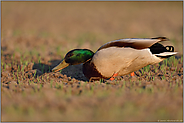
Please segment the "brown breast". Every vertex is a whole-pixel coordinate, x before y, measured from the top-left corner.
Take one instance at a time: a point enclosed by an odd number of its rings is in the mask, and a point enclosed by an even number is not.
[[[83,72],[85,76],[86,76],[89,80],[92,76],[94,81],[95,79],[98,80],[102,78],[107,79],[107,77],[102,76],[100,72],[98,71],[97,71],[96,67],[92,61],[91,63],[91,59],[89,60],[83,64]]]

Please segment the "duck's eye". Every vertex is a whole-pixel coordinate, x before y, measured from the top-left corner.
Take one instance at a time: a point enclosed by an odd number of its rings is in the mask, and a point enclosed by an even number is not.
[[[66,57],[70,57],[74,55],[73,53],[69,53],[69,55],[68,53]]]

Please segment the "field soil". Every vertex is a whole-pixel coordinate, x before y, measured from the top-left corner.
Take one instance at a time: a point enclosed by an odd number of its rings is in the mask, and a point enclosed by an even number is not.
[[[182,31],[183,27],[182,22],[182,2],[1,2],[2,6],[2,26],[1,49],[1,121],[74,121],[125,121],[146,121],[183,122],[183,52]],[[145,67],[135,72],[135,76],[126,75],[119,77],[112,81],[108,80],[90,81],[86,79],[82,72],[82,64],[70,66],[58,72],[51,71],[64,57],[69,50],[77,48],[89,48],[95,52],[101,45],[109,41],[121,38],[143,38],[156,37],[159,36],[165,36],[171,40],[163,43],[173,45],[178,54],[163,61],[163,62]]]

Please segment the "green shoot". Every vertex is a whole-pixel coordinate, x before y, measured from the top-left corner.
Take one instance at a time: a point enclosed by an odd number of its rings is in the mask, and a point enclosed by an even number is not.
[[[43,85],[41,83],[39,89],[39,90],[42,89]]]
[[[144,71],[145,70],[141,69],[141,74],[144,75]]]
[[[47,82],[49,78],[49,75],[47,75]]]
[[[15,81],[15,74],[13,70],[13,77]]]
[[[24,64],[21,70],[23,73],[24,69],[24,66],[25,68]]]
[[[18,70],[17,73],[17,81],[19,79],[18,76]]]
[[[166,79],[165,76],[162,76],[162,80]]]
[[[50,65],[49,67],[49,73],[51,70]]]
[[[174,71],[175,73],[177,69],[177,65]]]
[[[38,84],[40,81],[38,76],[37,75]]]
[[[100,79],[100,84],[103,83],[103,79],[104,78]]]
[[[17,73],[18,72],[20,71],[20,66],[18,65]]]
[[[42,72],[43,74],[44,72],[44,63],[41,70]]]
[[[6,63],[4,66],[4,70],[6,70]]]
[[[166,58],[165,62],[166,68],[167,66],[167,60]]]
[[[36,75],[36,71],[37,73],[36,69],[35,72],[33,76],[35,77]]]
[[[50,85],[51,89],[53,86],[53,80],[51,80]]]

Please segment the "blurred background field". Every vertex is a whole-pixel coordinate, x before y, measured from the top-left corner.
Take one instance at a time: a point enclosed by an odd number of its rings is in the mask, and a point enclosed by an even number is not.
[[[183,1],[173,2],[82,2],[23,2],[1,1],[1,59],[2,102],[1,121],[137,121],[182,120],[183,86],[183,7]],[[130,79],[108,84],[99,82],[91,83],[75,80],[57,73],[58,75],[49,72],[50,67],[54,67],[51,61],[55,60],[60,61],[68,51],[75,48],[89,48],[95,52],[102,44],[116,39],[125,38],[150,38],[160,36],[164,36],[170,39],[171,43],[179,53],[177,61],[179,66],[172,64],[167,67],[169,72],[171,65],[176,73],[170,74],[177,78],[173,80],[166,79],[162,81],[158,80],[158,85],[156,79],[151,82],[145,79],[140,81],[140,89],[137,85],[137,79],[134,84]],[[31,73],[36,74],[33,68],[36,68],[40,65],[45,65],[46,69],[40,70],[41,75],[31,78],[26,78],[26,69]],[[73,82],[80,83],[76,85],[77,90],[75,93],[75,84],[70,84]],[[141,89],[146,87],[149,89]]]
[[[174,44],[178,51],[182,52],[182,35],[183,25],[182,20],[183,16],[182,9],[183,5],[182,2],[2,2],[2,45],[11,42],[14,47],[17,48],[22,45],[21,48],[25,48],[27,50],[31,50],[35,48],[41,49],[42,48],[47,50],[44,52],[56,52],[57,48],[60,51],[67,51],[73,48],[89,48],[95,51],[103,44],[109,41],[122,38],[143,38],[150,37],[165,36],[169,38]],[[26,45],[23,40],[30,40],[29,43],[31,45]],[[22,40],[16,41],[17,38],[22,38]],[[11,40],[12,37],[15,40]]]

